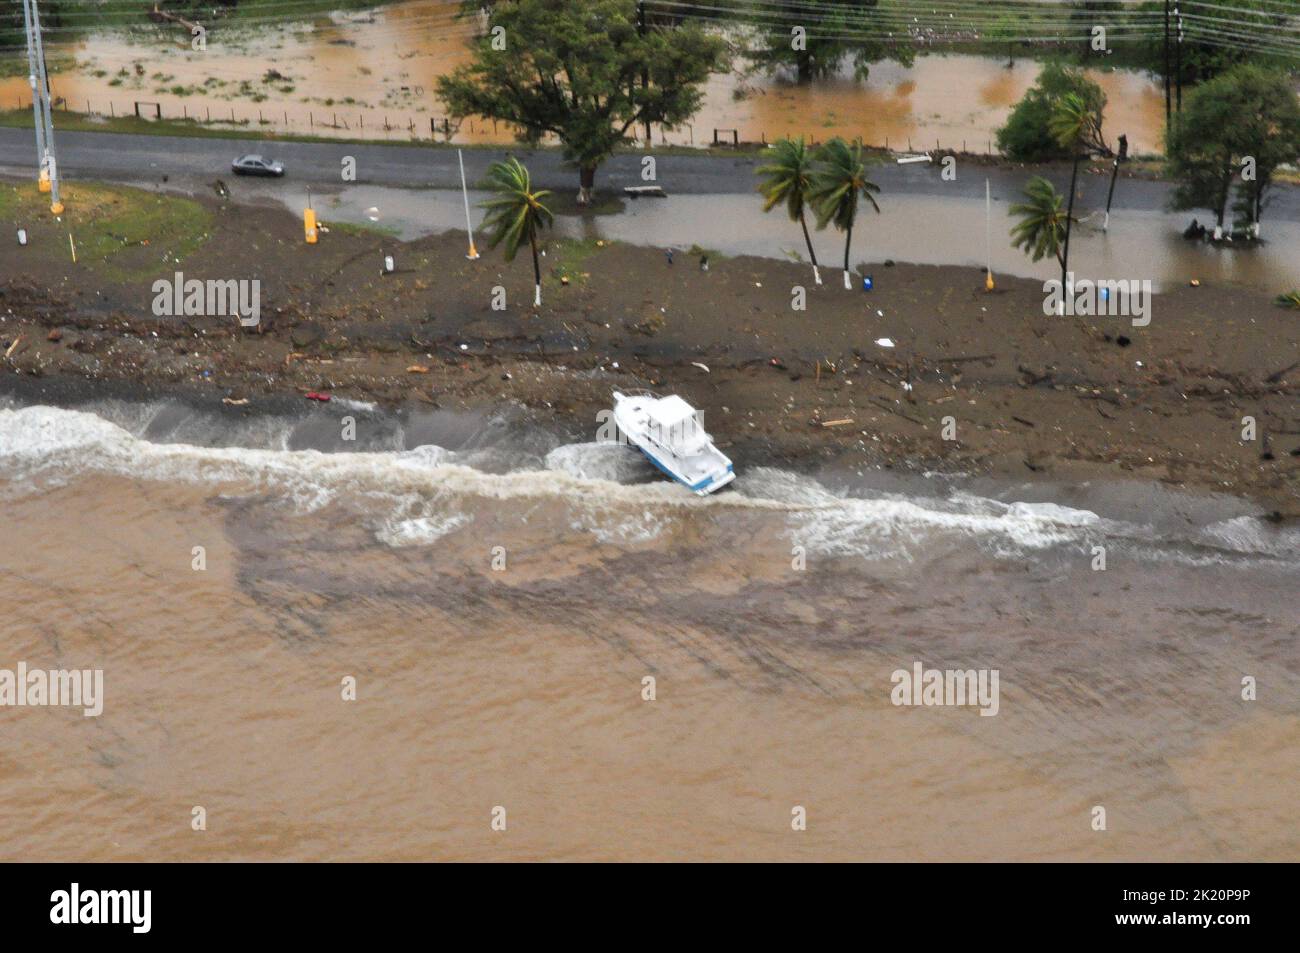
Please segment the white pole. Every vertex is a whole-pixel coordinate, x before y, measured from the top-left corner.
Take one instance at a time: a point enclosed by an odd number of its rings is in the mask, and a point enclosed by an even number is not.
[[[49,85],[41,35],[37,0],[30,0],[32,19],[32,37],[35,50],[39,84],[44,102],[46,162],[51,184],[51,210],[56,215],[62,214],[64,209],[60,199],[59,181],[57,167],[52,119],[52,104],[49,94]]]
[[[474,260],[480,257],[475,247],[473,237],[465,174],[464,170],[462,150],[458,149],[458,158],[463,194],[469,244],[467,259]]]
[[[986,290],[992,291],[994,287],[994,281],[991,268],[991,190],[990,181],[986,177]]]
[[[30,0],[23,0],[23,10],[26,32],[29,69],[29,83],[32,95],[32,101],[38,159],[38,178],[43,179],[46,159],[45,151],[43,105],[44,99],[38,90],[37,68],[30,6]]]

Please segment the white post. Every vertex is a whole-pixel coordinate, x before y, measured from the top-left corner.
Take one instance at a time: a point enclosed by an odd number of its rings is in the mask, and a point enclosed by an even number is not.
[[[29,5],[32,0],[23,0],[23,10],[26,33],[29,70],[29,85],[31,90],[38,161],[38,179],[45,169],[45,150],[43,106],[44,98],[38,90],[38,84],[36,60],[31,13]]]
[[[990,181],[986,176],[986,280],[985,284],[986,290],[990,292],[994,290],[995,286],[991,265],[991,188]]]
[[[51,183],[51,210],[57,215],[63,213],[63,206],[60,200],[59,186],[52,120],[52,105],[49,95],[49,86],[41,35],[37,0],[29,0],[31,5],[32,37],[34,45],[39,84],[44,103],[46,161]]]
[[[458,149],[458,158],[463,194],[469,244],[467,259],[474,260],[480,257],[475,247],[473,237],[465,174],[464,170],[462,150]]]

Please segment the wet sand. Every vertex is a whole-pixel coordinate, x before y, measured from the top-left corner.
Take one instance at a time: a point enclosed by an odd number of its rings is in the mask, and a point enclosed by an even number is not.
[[[315,248],[302,245],[300,221],[282,211],[205,202],[216,211],[212,234],[181,266],[187,278],[260,278],[263,322],[256,331],[241,330],[230,319],[153,317],[151,281],[175,272],[163,249],[141,245],[118,253],[113,269],[64,261],[67,236],[46,220],[33,224],[31,246],[0,245],[0,346],[19,341],[0,371],[0,388],[55,394],[64,403],[106,381],[144,393],[175,393],[240,415],[317,390],[359,400],[456,408],[518,405],[579,435],[594,435],[612,390],[643,386],[678,391],[706,411],[706,424],[741,467],[770,461],[811,465],[834,459],[867,466],[1065,479],[1099,476],[1135,477],[1247,496],[1281,517],[1300,515],[1300,321],[1262,294],[1228,286],[1179,287],[1155,296],[1150,326],[1133,328],[1127,318],[1047,318],[1039,282],[1002,278],[990,295],[979,269],[862,262],[876,289],[844,291],[839,270],[824,267],[825,286],[814,286],[808,266],[757,258],[711,259],[705,272],[695,256],[615,243],[550,242],[544,263],[545,305],[531,309],[531,262],[525,254],[507,266],[497,251],[466,262],[463,236],[452,233],[405,244],[383,235],[330,232]],[[806,287],[807,310],[792,310],[792,287]],[[398,274],[379,275],[384,253],[396,254]],[[1256,418],[1257,440],[1240,439],[1245,416]],[[492,310],[493,288],[505,288],[507,310]]]

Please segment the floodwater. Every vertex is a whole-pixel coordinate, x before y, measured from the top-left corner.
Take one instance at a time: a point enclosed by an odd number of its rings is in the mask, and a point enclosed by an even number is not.
[[[1085,207],[1079,213],[1087,220],[1073,231],[1071,253],[1072,268],[1078,278],[1151,280],[1155,291],[1191,280],[1232,284],[1273,295],[1300,282],[1300,220],[1265,222],[1266,244],[1238,249],[1186,241],[1176,229],[1176,218],[1155,210],[1126,209],[1113,213],[1108,231],[1101,231],[1102,211]],[[982,199],[902,193],[880,197],[881,214],[864,211],[853,239],[851,263],[878,281],[886,281],[885,259],[923,264],[970,266],[980,270],[990,260],[994,273],[1047,280],[1060,277],[1054,258],[1035,263],[1010,243],[1008,207],[1021,199],[1016,193],[996,193],[988,209]],[[765,214],[754,196],[707,194],[624,201],[618,214],[558,215],[555,232],[569,238],[617,240],[635,244],[681,249],[697,245],[727,254],[807,260],[801,231],[780,212]],[[464,227],[464,205],[459,192],[350,185],[348,189],[315,194],[321,219],[376,225],[393,230],[405,240]],[[823,268],[833,272],[843,261],[843,233],[813,231],[814,247]],[[239,183],[240,198],[276,201],[297,213],[300,202],[274,183]],[[469,193],[476,228],[485,214],[477,205],[487,193]],[[942,227],[918,228],[917,222],[942,223]]]
[[[1300,860],[1293,788],[1300,762],[1300,534],[1261,522],[1251,506],[1225,497],[1195,498],[1144,485],[1025,486],[742,467],[734,490],[703,501],[659,480],[635,452],[503,413],[483,418],[333,405],[294,416],[220,417],[177,404],[96,400],[73,411],[0,400],[0,492],[6,597],[0,667],[103,669],[104,713],[96,719],[67,708],[0,708],[1,859],[485,859]],[[895,670],[924,667],[998,670],[997,715],[966,707],[896,707],[890,700]],[[356,445],[338,442],[343,413],[358,420]],[[1107,570],[1092,570],[1095,545],[1107,547]],[[796,807],[807,811],[807,831],[791,829]],[[192,829],[193,808],[206,811],[206,831]],[[356,678],[356,701],[341,697],[346,677]],[[1245,678],[1259,685],[1256,701],[1242,699]]]
[[[365,14],[339,13],[301,25],[262,25],[256,30],[214,26],[205,51],[193,51],[184,31],[94,35],[74,45],[76,68],[54,74],[52,88],[73,110],[120,115],[131,113],[136,102],[160,105],[165,118],[185,116],[272,130],[382,139],[429,137],[434,119],[441,139],[446,110],[434,98],[435,80],[465,61],[475,22],[454,18],[455,4],[431,0],[411,0]],[[869,83],[857,83],[847,69],[842,76],[802,87],[767,75],[717,74],[708,81],[703,107],[686,127],[661,133],[669,143],[705,144],[718,135],[729,141],[732,129],[745,142],[802,134],[818,142],[837,135],[900,149],[938,147],[991,153],[994,133],[1037,75],[1039,64],[1023,60],[1009,70],[1002,59],[965,55],[919,56],[912,68],[884,62],[872,66]],[[1110,98],[1105,122],[1112,136],[1126,132],[1135,153],[1159,152],[1163,125],[1163,92],[1148,77],[1127,70],[1092,73]],[[470,119],[453,136],[457,142],[507,142],[513,138],[509,128]],[[30,102],[25,76],[0,80],[0,104]]]

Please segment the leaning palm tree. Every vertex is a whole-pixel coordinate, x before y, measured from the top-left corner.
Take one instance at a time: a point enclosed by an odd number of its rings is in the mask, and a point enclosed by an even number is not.
[[[818,230],[832,223],[846,234],[844,261],[844,280],[846,289],[851,288],[850,273],[850,246],[860,198],[865,198],[879,214],[879,207],[873,194],[879,192],[879,187],[867,179],[862,143],[859,138],[851,145],[836,136],[818,151],[809,200],[816,212]]]
[[[782,138],[771,145],[771,162],[756,169],[756,174],[764,178],[757,189],[765,198],[763,211],[767,212],[784,202],[791,220],[800,224],[812,264],[816,283],[821,284],[817,259],[811,241],[805,218],[805,209],[812,186],[814,157],[805,145],[803,137],[796,139]]]
[[[1068,228],[1069,214],[1063,207],[1063,199],[1048,180],[1039,175],[1029,180],[1023,191],[1026,201],[1012,206],[1008,213],[1021,219],[1011,228],[1013,247],[1022,248],[1036,262],[1049,255],[1053,256],[1063,267],[1062,294],[1066,294],[1064,243]]]
[[[547,190],[532,192],[529,171],[513,156],[491,165],[487,173],[488,189],[496,195],[479,204],[490,211],[482,226],[488,233],[488,244],[491,249],[504,242],[506,261],[512,261],[525,240],[531,247],[535,278],[535,306],[541,306],[541,282],[538,243],[538,235],[541,229],[552,225],[553,215],[540,199],[552,194]]]
[[[1065,287],[1068,264],[1070,236],[1079,162],[1092,153],[1107,155],[1111,152],[1102,135],[1102,110],[1104,103],[1090,102],[1078,93],[1068,93],[1056,102],[1047,124],[1048,132],[1062,148],[1069,152],[1073,161],[1070,188],[1067,205],[1062,263],[1062,287]]]

